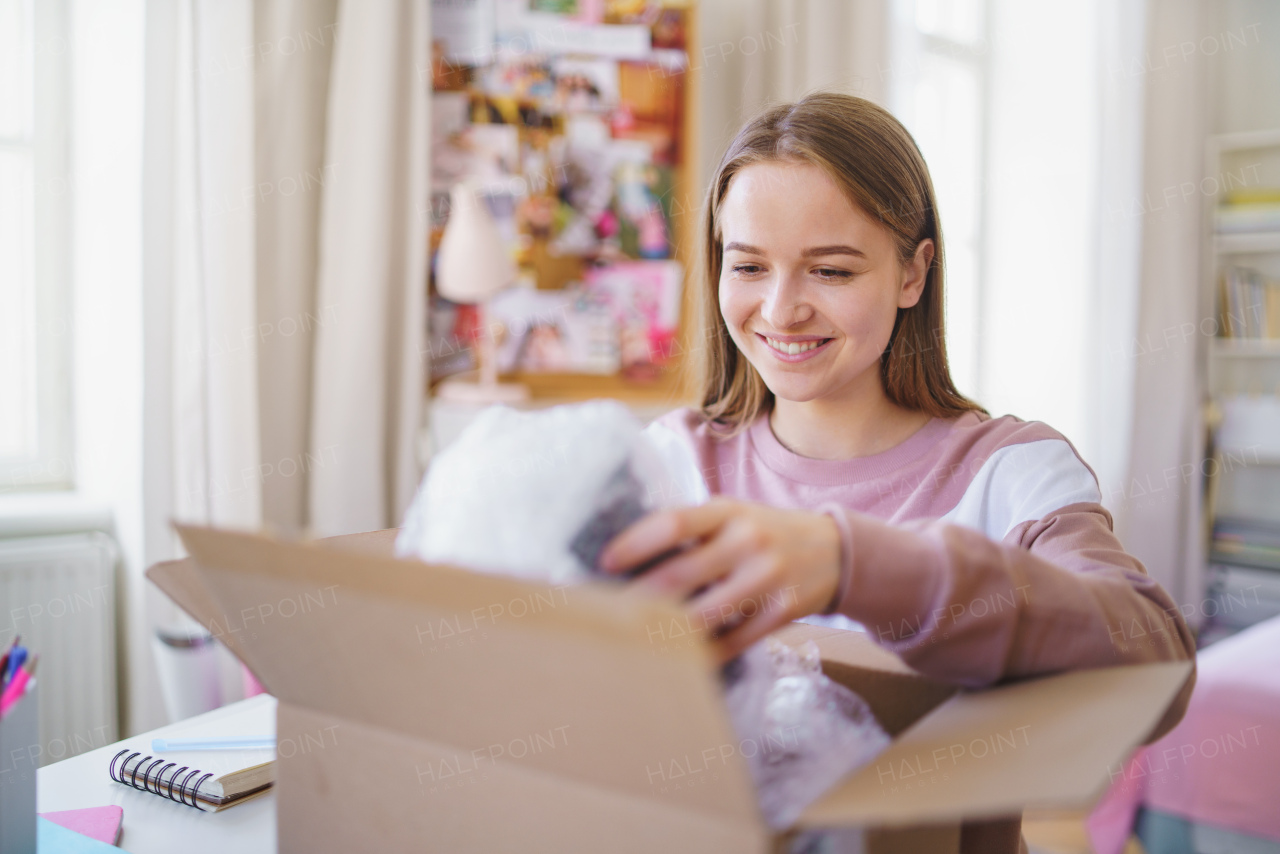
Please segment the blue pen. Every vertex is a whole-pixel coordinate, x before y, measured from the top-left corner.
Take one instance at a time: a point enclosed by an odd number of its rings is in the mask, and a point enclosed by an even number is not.
[[[189,750],[234,750],[257,749],[274,749],[276,745],[276,736],[242,736],[168,739],[156,738],[152,740],[152,752]]]
[[[8,666],[9,659],[13,651],[20,643],[20,634],[16,633],[0,656],[0,690],[3,690],[3,686],[7,684]]]
[[[26,648],[20,645],[14,647],[9,657],[5,675],[5,680],[6,684],[11,680],[18,669],[26,660],[28,653]]]

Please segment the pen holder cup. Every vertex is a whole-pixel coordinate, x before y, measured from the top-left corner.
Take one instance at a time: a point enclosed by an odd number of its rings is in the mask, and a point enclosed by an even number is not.
[[[9,711],[0,721],[0,854],[35,854],[37,842],[36,816],[37,804],[37,761],[41,754],[38,721],[38,687],[32,687]]]

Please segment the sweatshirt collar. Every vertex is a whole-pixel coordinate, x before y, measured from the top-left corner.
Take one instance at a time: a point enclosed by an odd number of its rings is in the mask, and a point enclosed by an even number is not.
[[[766,466],[775,472],[790,479],[816,485],[830,485],[859,482],[887,475],[922,456],[952,429],[957,419],[943,419],[934,417],[904,441],[885,451],[872,455],[843,460],[824,460],[801,456],[786,448],[775,436],[769,422],[769,412],[765,411],[753,422],[748,431],[749,439]]]

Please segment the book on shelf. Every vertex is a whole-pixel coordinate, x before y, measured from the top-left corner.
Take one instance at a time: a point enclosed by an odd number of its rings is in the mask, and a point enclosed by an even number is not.
[[[1219,277],[1219,303],[1222,320],[1220,325],[1223,337],[1235,339],[1280,339],[1280,280],[1273,279],[1254,269],[1233,265],[1223,270]]]
[[[1280,397],[1275,394],[1249,394],[1224,394],[1216,399],[1218,418],[1212,426],[1216,448],[1228,459],[1218,462],[1230,468],[1280,462]]]
[[[1227,193],[1223,203],[1215,211],[1215,229],[1220,234],[1232,234],[1280,231],[1280,187],[1255,186],[1234,189]]]
[[[1280,615],[1280,573],[1262,569],[1225,564],[1211,564],[1208,569],[1207,600],[1200,605],[1205,617],[1217,624],[1237,629],[1244,628]]]
[[[1219,516],[1214,522],[1210,561],[1216,564],[1250,567],[1267,570],[1280,571],[1280,522],[1238,517]]]
[[[1280,230],[1280,203],[1224,205],[1216,210],[1216,229],[1219,234],[1229,234],[1267,232]]]

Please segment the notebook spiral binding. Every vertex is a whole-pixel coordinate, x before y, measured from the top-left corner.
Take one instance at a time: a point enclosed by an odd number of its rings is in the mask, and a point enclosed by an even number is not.
[[[141,791],[146,791],[203,811],[208,811],[198,803],[197,797],[201,785],[214,774],[184,766],[177,768],[170,776],[166,787],[164,774],[176,766],[176,762],[165,763],[164,758],[156,759],[150,755],[140,758],[131,773],[126,771],[129,762],[143,754],[125,749],[116,754],[109,765],[109,775],[113,780]],[[137,777],[143,765],[147,766],[140,785]],[[152,777],[152,769],[163,764],[161,770]],[[175,782],[186,772],[175,793]],[[121,757],[126,757],[117,771],[116,766]],[[190,780],[199,777],[193,785]]]

